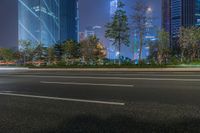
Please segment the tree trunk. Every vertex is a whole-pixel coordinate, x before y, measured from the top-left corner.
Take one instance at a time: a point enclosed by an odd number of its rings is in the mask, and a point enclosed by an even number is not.
[[[118,56],[119,60],[119,67],[121,64],[121,59],[120,61],[121,51],[121,42],[119,40],[119,56],[118,54],[119,58]]]
[[[183,63],[184,54],[184,50],[182,48],[181,53],[181,63]]]
[[[24,62],[23,60],[24,63],[23,63],[25,67],[26,63],[26,55],[24,54],[23,56],[24,60],[23,58]]]
[[[118,62],[120,67],[121,63],[121,59],[120,61],[121,51],[121,34],[119,32],[119,41],[118,45],[119,47],[118,48],[119,52],[118,50],[119,54],[118,57],[119,55],[119,62]]]
[[[121,51],[121,44],[119,42],[119,67],[121,64],[121,59],[120,61]]]
[[[193,48],[192,59],[192,61],[194,61],[196,56],[196,52],[195,48]]]

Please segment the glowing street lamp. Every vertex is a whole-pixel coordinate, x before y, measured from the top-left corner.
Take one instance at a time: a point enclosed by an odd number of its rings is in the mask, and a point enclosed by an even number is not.
[[[152,12],[152,8],[150,7],[148,7],[147,11],[148,13]]]
[[[117,53],[116,51],[116,56],[117,58],[120,54],[119,50]]]

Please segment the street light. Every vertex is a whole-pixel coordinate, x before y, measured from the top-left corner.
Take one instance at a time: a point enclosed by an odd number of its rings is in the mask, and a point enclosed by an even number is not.
[[[152,8],[150,7],[148,7],[147,12],[150,13],[152,12]]]
[[[119,59],[120,52],[118,50],[116,53],[116,59],[118,57]]]

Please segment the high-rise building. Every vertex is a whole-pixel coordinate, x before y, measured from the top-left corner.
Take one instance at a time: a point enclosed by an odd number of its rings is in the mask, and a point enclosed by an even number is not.
[[[110,3],[110,16],[112,17],[115,13],[116,9],[117,11],[118,5],[118,0],[111,0]]]
[[[195,24],[196,26],[200,26],[200,0],[196,0],[195,9]]]
[[[156,26],[154,26],[153,21],[153,9],[150,7],[148,7],[146,13],[146,15],[148,19],[146,23],[146,27],[145,38],[146,42],[151,41],[155,41],[156,39],[157,29],[156,31]]]
[[[163,5],[162,10],[163,8],[162,15],[162,25],[164,29],[170,33],[170,39],[173,44],[176,40],[178,36],[180,27],[187,27],[196,26],[200,26],[200,0],[163,0],[162,5]]]
[[[79,41],[79,23],[78,4],[78,0],[60,0],[60,24],[61,30],[60,34],[61,38],[60,37],[61,42],[65,41],[69,39],[71,39]]]
[[[166,31],[170,33],[170,29],[171,19],[171,2],[170,4],[171,0],[162,0],[162,28]]]
[[[70,39],[78,40],[78,25],[77,0],[18,0],[18,39],[21,40],[28,40],[32,42],[34,44],[38,44],[38,43],[42,44],[46,47],[50,46],[57,43]]]
[[[116,55],[117,52],[115,46],[113,45],[113,41],[111,38],[109,41],[108,47],[107,45],[108,49],[107,47],[108,54],[107,55],[109,59],[113,59],[118,58]],[[116,11],[117,11],[118,5],[118,1],[120,0],[110,0],[110,14],[109,12],[110,16],[110,21],[112,21],[112,17],[114,16]]]

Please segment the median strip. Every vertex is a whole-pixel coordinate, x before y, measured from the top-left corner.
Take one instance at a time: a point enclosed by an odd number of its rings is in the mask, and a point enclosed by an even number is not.
[[[9,96],[21,97],[28,98],[35,98],[40,99],[55,100],[62,101],[77,102],[88,103],[101,104],[110,105],[125,106],[125,103],[113,102],[102,101],[90,100],[79,99],[65,98],[54,97],[44,96],[28,95],[24,94],[8,93],[0,93],[0,95]]]
[[[71,82],[54,82],[40,81],[40,83],[45,84],[53,84],[68,85],[78,85],[93,86],[101,86],[116,87],[134,87],[134,85],[130,85],[120,84],[103,84],[89,83],[85,83]]]

